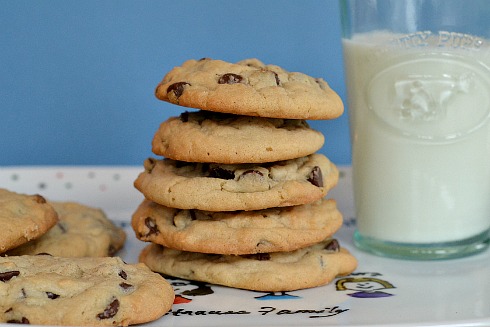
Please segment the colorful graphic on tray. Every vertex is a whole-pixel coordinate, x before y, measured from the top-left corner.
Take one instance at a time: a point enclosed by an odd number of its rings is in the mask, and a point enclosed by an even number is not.
[[[381,278],[383,274],[375,272],[356,272],[347,276],[337,279],[335,283],[336,291],[345,292],[347,296],[358,298],[378,298],[395,296],[388,290],[397,288],[390,282]],[[194,297],[210,295],[215,293],[210,284],[197,281],[185,280],[167,276],[166,277],[173,286],[176,296],[173,304],[184,304],[192,302]],[[280,292],[252,292],[255,293],[263,293],[262,295],[252,296],[256,300],[264,301],[275,300],[293,300],[302,299],[303,297],[295,294],[295,291],[286,292],[285,290]]]
[[[356,298],[381,298],[394,296],[395,295],[385,290],[387,290],[396,288],[393,284],[383,279],[379,278],[382,274],[378,273],[369,273],[365,272],[363,273],[357,272],[345,277],[338,279],[335,284],[337,291],[347,291],[348,296]]]
[[[254,297],[255,299],[260,300],[284,300],[301,299],[302,297],[296,295],[288,294],[291,292],[280,291],[282,292],[267,292],[266,294]]]
[[[179,279],[169,276],[165,276],[166,280],[173,286],[175,294],[174,304],[183,304],[192,302],[194,296],[203,296],[215,293],[214,292],[210,285],[202,282],[196,281]]]
[[[275,304],[268,306],[263,305],[253,309],[244,310],[239,308],[222,310],[218,308],[211,310],[196,310],[191,304],[196,298],[210,295],[217,295],[213,289],[213,285],[201,282],[175,278],[170,276],[164,276],[170,282],[174,289],[175,293],[174,307],[165,315],[171,315],[175,317],[190,316],[222,316],[249,315],[274,316],[282,316],[299,315],[308,318],[324,318],[336,316],[350,310],[336,305],[325,307],[311,307],[301,309],[284,307],[280,307]],[[304,297],[293,294],[300,291],[282,292],[257,292],[253,291],[247,292],[244,291],[244,295],[249,294],[249,299],[265,303],[275,303],[274,300],[296,300],[301,299]],[[264,293],[261,295],[255,295],[258,293]]]

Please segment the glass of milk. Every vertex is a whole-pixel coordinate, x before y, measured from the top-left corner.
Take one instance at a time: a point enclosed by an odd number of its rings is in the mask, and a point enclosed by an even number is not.
[[[353,179],[357,224],[354,241],[359,248],[379,255],[398,258],[427,260],[455,258],[477,253],[489,246],[490,228],[490,2],[486,0],[340,0],[342,18],[343,46],[351,130]]]

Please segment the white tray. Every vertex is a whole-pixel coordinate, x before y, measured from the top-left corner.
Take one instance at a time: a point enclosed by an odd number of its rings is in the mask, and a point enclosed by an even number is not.
[[[340,167],[341,177],[339,184],[328,196],[336,200],[344,216],[344,226],[336,235],[342,245],[350,250],[359,260],[358,269],[348,278],[355,278],[352,283],[343,284],[341,279],[335,281],[347,288],[337,288],[335,282],[322,287],[279,294],[271,294],[233,289],[211,285],[189,285],[184,288],[197,290],[201,295],[187,295],[183,302],[174,305],[170,313],[146,326],[362,326],[490,326],[490,251],[463,259],[430,262],[404,261],[378,257],[358,251],[351,242],[355,223],[352,203],[350,173],[350,167]],[[108,216],[126,229],[129,238],[120,254],[126,262],[136,262],[139,252],[146,244],[136,239],[129,225],[130,216],[144,197],[133,188],[133,182],[142,167],[0,167],[0,187],[23,193],[39,193],[51,200],[62,201],[66,200],[75,201],[104,209]],[[182,292],[183,287],[176,285],[176,293]]]

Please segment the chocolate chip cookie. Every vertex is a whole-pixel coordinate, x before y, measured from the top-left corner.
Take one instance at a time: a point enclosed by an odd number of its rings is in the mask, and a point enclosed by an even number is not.
[[[189,60],[169,72],[157,87],[155,93],[157,98],[177,105],[211,111],[243,115],[276,118],[303,119],[333,119],[339,117],[343,112],[343,105],[340,97],[329,86],[323,79],[311,77],[305,74],[297,72],[289,72],[277,65],[267,65],[256,59],[248,59],[235,63],[205,58],[200,60]]]
[[[160,275],[152,272],[144,264],[125,264],[120,258],[64,258],[46,255],[0,257],[0,322],[47,325],[106,326],[124,326],[152,321],[162,316],[170,309],[174,299],[174,292],[169,283]]]
[[[145,160],[144,165],[145,170],[138,176],[134,183],[135,187],[148,199],[168,207],[183,209],[195,209],[211,211],[259,210],[269,208],[306,204],[321,199],[338,181],[338,169],[324,155],[316,153],[311,155],[291,160],[260,164],[238,164],[234,165],[191,163],[168,159],[158,160],[151,158]]]
[[[45,198],[40,195],[30,195],[17,193],[4,189],[0,189],[0,253],[1,253],[37,238],[46,233],[58,220],[58,215],[52,206],[46,202]]]
[[[319,286],[329,283],[337,276],[351,273],[357,267],[357,260],[345,249],[341,248],[336,240],[328,239],[309,247],[290,252],[263,253],[238,256],[230,255],[207,254],[191,252],[185,252],[164,247],[156,244],[152,244],[144,248],[140,256],[140,261],[145,263],[154,271],[185,279],[194,280],[237,288],[267,292],[272,291],[289,291]]]
[[[311,128],[305,120],[299,120],[255,117],[198,111],[199,112],[184,112],[178,117],[172,117],[161,124],[153,139],[152,149],[155,154],[164,156],[171,159],[192,162],[213,162],[230,164],[243,163],[261,163],[292,159],[309,155],[320,149],[324,142],[323,134]]]
[[[58,213],[59,219],[58,223],[45,234],[35,240],[33,240],[7,252],[8,255],[19,255],[44,253],[48,253],[54,256],[73,257],[98,257],[114,255],[124,244],[126,237],[124,230],[110,221],[102,210],[77,203],[71,202],[49,202]]]
[[[275,208],[253,211],[215,212],[195,210],[183,210],[162,206],[148,200],[144,200],[132,216],[132,224],[136,237],[143,241],[152,242],[183,251],[236,255],[284,251],[291,251],[317,243],[333,235],[342,225],[342,214],[337,210],[335,201],[323,199],[310,204],[289,207]]]

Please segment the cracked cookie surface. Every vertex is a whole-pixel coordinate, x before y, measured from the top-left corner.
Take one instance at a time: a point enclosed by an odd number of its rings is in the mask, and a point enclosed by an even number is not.
[[[4,189],[0,189],[0,229],[1,233],[0,242],[0,253],[1,253],[37,238],[46,233],[58,220],[58,215],[52,206],[46,202],[46,199],[40,195],[30,195],[17,193]]]
[[[152,321],[164,315],[170,308],[174,299],[173,289],[163,277],[151,271],[144,264],[125,264],[120,258],[63,258],[46,255],[0,257],[0,322],[48,325],[105,326],[124,326]]]
[[[7,252],[8,255],[31,255],[41,253],[48,253],[54,256],[73,257],[98,257],[114,255],[124,244],[126,237],[124,230],[110,221],[102,210],[77,203],[71,202],[49,202],[58,214],[59,220],[57,224],[50,229],[47,233],[36,239],[22,245]]]
[[[335,201],[322,199],[310,204],[289,207],[275,208],[253,211],[215,212],[195,210],[183,210],[162,206],[148,200],[144,200],[132,216],[132,226],[138,239],[144,241],[151,242],[184,251],[220,254],[232,254],[236,255],[296,250],[319,242],[333,235],[342,225],[342,215],[337,209]]]
[[[343,106],[341,98],[335,93],[323,79],[311,77],[305,74],[297,72],[289,72],[276,65],[266,65],[257,59],[248,59],[235,63],[205,58],[199,60],[188,60],[180,66],[172,69],[163,79],[157,87],[155,93],[158,99],[182,106],[218,112],[261,117],[300,119],[333,119],[339,117],[343,112]]]
[[[318,153],[296,159],[264,164],[240,164],[232,165],[191,163],[176,161],[169,159],[158,160],[151,158],[145,160],[144,165],[145,170],[135,179],[134,186],[148,199],[168,207],[183,209],[195,209],[213,211],[257,210],[268,208],[290,206],[311,203],[324,197],[330,189],[338,183],[338,168],[323,155]]]
[[[154,271],[185,279],[194,280],[237,288],[260,291],[289,291],[320,286],[328,283],[338,276],[350,274],[357,266],[357,260],[345,249],[340,247],[336,240],[328,239],[312,246],[289,252],[263,253],[243,256],[208,254],[178,251],[155,244],[151,244],[144,248],[140,256],[140,261],[145,263]]]
[[[320,149],[324,142],[323,134],[309,127],[307,121],[299,120],[255,117],[215,113],[203,111],[185,112],[178,117],[172,117],[162,123],[154,136],[152,143],[152,149],[154,153],[171,159],[192,162],[213,162],[230,164],[237,163],[258,163],[278,161],[302,157],[313,153]]]

